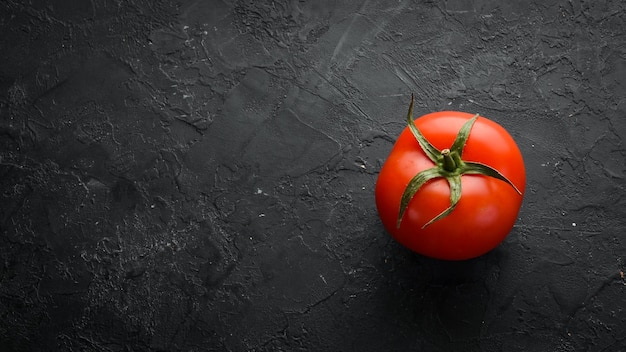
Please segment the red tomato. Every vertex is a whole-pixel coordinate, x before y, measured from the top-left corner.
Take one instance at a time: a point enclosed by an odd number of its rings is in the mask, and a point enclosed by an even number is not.
[[[461,187],[460,198],[455,208],[446,215],[428,224],[451,205],[451,187],[445,176],[434,178],[424,183],[410,199],[398,227],[401,199],[411,179],[417,174],[436,165],[422,148],[408,126],[400,135],[379,174],[375,189],[376,205],[381,219],[386,229],[399,243],[420,254],[438,259],[461,260],[473,258],[484,254],[499,245],[512,229],[521,206],[525,187],[525,169],[521,153],[514,140],[505,129],[495,122],[479,116],[471,128],[462,152],[462,161],[482,163],[496,170],[509,181],[512,185],[500,179],[479,174],[459,174]],[[427,114],[415,120],[415,125],[426,139],[439,151],[451,148],[462,126],[475,115],[461,112],[444,111]]]

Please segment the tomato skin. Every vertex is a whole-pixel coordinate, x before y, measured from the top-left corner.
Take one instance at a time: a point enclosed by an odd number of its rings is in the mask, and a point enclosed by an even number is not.
[[[477,257],[486,253],[500,244],[511,230],[516,220],[522,203],[526,180],[524,164],[521,152],[508,132],[498,124],[480,116],[472,128],[462,155],[463,160],[483,163],[497,170],[507,178],[521,191],[522,195],[504,181],[481,175],[461,175],[462,195],[455,209],[448,215],[423,228],[424,224],[435,217],[450,205],[450,190],[446,179],[438,178],[430,181],[420,188],[410,202],[398,229],[396,225],[402,195],[409,181],[419,172],[435,166],[420,147],[408,127],[403,130],[393,147],[378,176],[375,192],[376,204],[383,225],[393,238],[406,247],[425,256],[448,260],[462,260]],[[415,124],[426,138],[439,150],[450,148],[463,124],[475,115],[451,110],[427,114],[415,120]]]

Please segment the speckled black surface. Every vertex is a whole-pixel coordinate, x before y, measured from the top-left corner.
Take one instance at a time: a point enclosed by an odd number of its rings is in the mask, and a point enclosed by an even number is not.
[[[617,0],[504,2],[491,0],[409,1],[200,1],[25,1],[0,1],[0,351],[626,351],[626,283],[625,196],[626,154],[626,3]],[[416,116],[445,108],[483,114],[509,129],[524,154],[528,175],[527,192],[517,225],[503,244],[485,256],[466,262],[442,262],[421,257],[399,246],[385,233],[375,210],[373,192],[377,172],[402,127],[411,92],[416,94]]]

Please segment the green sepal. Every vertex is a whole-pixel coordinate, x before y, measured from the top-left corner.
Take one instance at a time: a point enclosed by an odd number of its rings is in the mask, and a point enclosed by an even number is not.
[[[497,170],[487,165],[477,162],[464,161],[464,163],[461,170],[461,174],[475,174],[482,175],[495,178],[503,181],[507,183],[514,188],[517,193],[521,195],[522,193],[512,182]]]
[[[441,152],[428,141],[414,123],[413,116],[414,97],[412,94],[409,109],[407,115],[407,123],[409,128],[421,147],[421,148],[431,161],[435,162],[436,164]]]
[[[459,201],[461,197],[462,191],[462,184],[460,175],[455,175],[457,176],[446,177],[450,187],[450,206],[438,215],[432,219],[422,226],[422,229],[439,220],[450,214],[455,208]]]
[[[452,146],[450,147],[450,151],[458,154],[459,158],[462,157],[463,150],[466,144],[470,134],[472,128],[475,122],[479,116],[479,114],[477,114],[469,120],[465,122],[459,131]]]
[[[431,180],[442,176],[439,167],[432,167],[434,168],[427,169],[420,172],[411,179],[405,189],[401,198],[399,214],[397,220],[397,228],[399,228],[404,214],[407,208],[410,201],[419,189],[426,183]]]

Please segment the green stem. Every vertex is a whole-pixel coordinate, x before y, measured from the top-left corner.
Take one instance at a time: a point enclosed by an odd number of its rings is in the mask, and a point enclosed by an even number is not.
[[[453,172],[457,170],[458,166],[456,162],[452,156],[451,153],[450,149],[444,149],[440,152],[443,158],[442,165],[444,170],[449,172]]]

